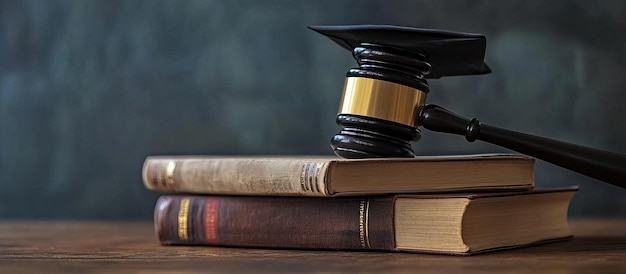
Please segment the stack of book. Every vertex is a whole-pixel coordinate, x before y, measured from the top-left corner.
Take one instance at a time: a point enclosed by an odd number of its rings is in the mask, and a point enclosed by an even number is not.
[[[148,189],[164,194],[158,200],[154,212],[155,231],[160,243],[166,245],[197,245],[328,250],[369,250],[417,252],[466,255],[572,238],[567,221],[568,207],[576,187],[553,189],[534,189],[534,159],[523,155],[485,154],[478,155],[375,159],[342,159],[334,157],[282,157],[154,156],[146,158],[143,169],[143,182]]]

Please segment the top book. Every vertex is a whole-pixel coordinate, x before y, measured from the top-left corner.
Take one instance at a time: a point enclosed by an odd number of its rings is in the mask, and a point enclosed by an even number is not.
[[[466,191],[526,190],[534,187],[534,158],[521,155],[501,154],[478,154],[474,155],[439,156],[408,158],[346,159],[335,157],[252,157],[196,156],[151,156],[145,159],[142,175],[145,186],[150,190],[167,193],[186,193],[224,195],[283,196],[348,196],[399,193],[451,192]]]

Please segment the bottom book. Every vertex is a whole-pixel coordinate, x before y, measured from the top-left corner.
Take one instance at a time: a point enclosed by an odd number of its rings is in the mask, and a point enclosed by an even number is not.
[[[467,255],[476,253],[518,247],[572,238],[567,221],[568,206],[577,187],[566,188],[494,193],[406,195],[329,198],[219,196],[183,195],[164,195],[158,199],[155,210],[155,230],[160,244],[199,245],[303,249],[360,250],[399,251]]]

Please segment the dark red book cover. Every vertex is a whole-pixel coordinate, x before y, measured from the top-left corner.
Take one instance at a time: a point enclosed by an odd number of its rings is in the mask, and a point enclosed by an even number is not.
[[[159,241],[164,244],[207,245],[220,245],[249,247],[316,249],[343,249],[354,250],[359,249],[390,250],[394,249],[393,210],[393,197],[367,198],[362,197],[330,199],[318,198],[267,197],[207,196],[181,196],[167,195],[159,198],[155,211],[155,228]]]

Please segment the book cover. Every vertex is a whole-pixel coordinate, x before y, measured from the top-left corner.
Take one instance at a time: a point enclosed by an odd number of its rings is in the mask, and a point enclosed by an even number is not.
[[[155,210],[155,230],[160,243],[166,245],[210,245],[246,247],[306,249],[401,251],[454,254],[467,254],[528,245],[572,237],[567,223],[567,211],[570,200],[577,188],[564,188],[519,192],[425,195],[399,195],[326,198],[298,197],[213,196],[201,195],[164,195],[158,200]]]

